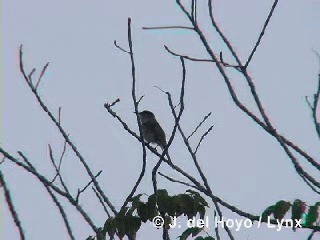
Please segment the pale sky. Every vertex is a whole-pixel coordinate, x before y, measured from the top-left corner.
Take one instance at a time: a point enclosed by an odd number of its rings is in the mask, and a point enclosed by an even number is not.
[[[145,95],[140,107],[154,112],[167,134],[172,131],[173,121],[166,97],[155,86],[170,92],[177,103],[181,78],[180,61],[164,51],[164,44],[177,52],[201,58],[208,58],[197,35],[191,31],[146,31],[141,28],[147,26],[181,25],[191,26],[173,0],[157,1],[146,0],[132,1],[126,0],[108,1],[60,0],[52,1],[28,0],[3,0],[2,5],[3,38],[2,47],[2,147],[17,157],[17,151],[23,151],[39,170],[50,179],[55,175],[48,156],[47,144],[52,144],[56,156],[62,151],[63,139],[35,100],[19,72],[18,57],[19,44],[24,44],[25,67],[30,71],[35,67],[39,70],[48,61],[50,65],[39,89],[40,94],[55,115],[62,106],[62,124],[95,173],[102,170],[99,180],[107,195],[115,206],[119,209],[139,175],[142,163],[141,144],[126,133],[117,121],[108,114],[102,104],[121,99],[114,109],[133,129],[137,130],[131,95],[131,68],[128,56],[114,47],[114,40],[127,49],[127,18],[132,17],[133,44],[136,62],[138,96]],[[199,161],[215,194],[231,204],[258,216],[267,207],[280,200],[293,201],[298,198],[312,204],[319,200],[318,196],[310,190],[297,174],[290,160],[276,141],[243,114],[232,102],[224,82],[213,64],[187,61],[186,108],[181,121],[183,129],[189,134],[208,112],[212,112],[212,116],[193,140],[192,144],[196,144],[202,133],[212,124],[214,128],[199,150]],[[313,157],[319,156],[319,139],[316,134],[309,109],[305,101],[305,96],[312,96],[316,90],[319,65],[312,49],[320,51],[320,2],[315,0],[305,1],[280,1],[260,46],[249,67],[267,114],[279,131],[304,149]],[[28,239],[69,239],[58,212],[43,186],[32,176],[7,161],[1,166]],[[247,58],[256,41],[273,1],[246,1],[214,0],[214,14],[222,29],[230,39],[243,60]],[[306,239],[310,231],[298,230],[295,234],[291,230],[255,229],[233,231],[236,240]],[[76,157],[69,149],[63,163],[62,173],[74,193],[89,181]],[[198,7],[198,16],[214,50],[218,53],[223,51],[225,62],[232,58],[225,47],[210,28],[206,4],[200,3]],[[179,136],[170,148],[170,155],[173,161],[200,179]],[[77,212],[64,199],[60,198],[65,207],[77,239],[84,239],[93,232]],[[81,204],[90,214],[98,225],[103,225],[106,217],[92,191],[88,190],[82,195]],[[2,240],[15,240],[19,237],[7,208],[2,202]],[[243,79],[234,70],[229,71],[240,98],[251,108],[253,104]],[[147,171],[138,193],[152,194],[151,170],[158,159],[148,151]],[[161,239],[161,232],[146,223],[138,234],[138,239]],[[159,188],[165,188],[172,194],[184,192],[185,188],[158,176]],[[165,165],[160,170],[171,176],[183,179]],[[226,217],[239,218],[226,209],[222,209]],[[175,228],[172,232],[172,239],[176,238],[181,232]],[[307,170],[311,169],[304,159],[298,159]],[[319,179],[319,173],[313,173],[315,178]]]

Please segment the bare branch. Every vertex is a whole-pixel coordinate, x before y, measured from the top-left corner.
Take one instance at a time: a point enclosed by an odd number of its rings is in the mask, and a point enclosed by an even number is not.
[[[210,132],[213,128],[213,126],[211,126],[201,137],[199,142],[195,150],[195,155],[197,153],[198,149],[200,146],[203,140]]]
[[[250,55],[249,56],[247,61],[244,67],[247,68],[248,66],[260,43],[267,27],[273,14],[276,7],[278,3],[278,0],[275,0],[272,6],[268,16],[265,22],[261,32],[255,45]]]
[[[195,29],[191,27],[181,26],[159,26],[155,27],[144,27],[141,29],[146,30],[158,30],[173,29],[184,29],[189,30],[193,30]]]
[[[125,53],[130,54],[130,52],[121,47],[117,44],[116,40],[114,40],[114,43],[115,47],[116,47],[121,50],[121,51]]]
[[[145,95],[142,95],[137,102],[138,106]]]
[[[186,186],[194,188],[198,190],[199,190],[197,186],[190,184],[179,180],[173,179],[175,178],[169,177],[170,176],[164,174],[160,172],[158,172],[159,175],[163,177],[172,182],[179,183]]]
[[[0,162],[0,166],[3,162],[4,164],[4,162],[6,158],[7,157],[3,156],[1,161]]]
[[[112,217],[111,216],[107,208],[107,207],[104,202],[98,191],[93,187],[92,188],[96,196],[103,207],[104,210],[108,216],[108,217]]]
[[[209,112],[204,118],[197,126],[193,132],[186,138],[189,139],[197,132],[197,131],[206,120],[211,116],[212,112]]]
[[[195,23],[197,20],[197,0],[192,0],[191,5],[192,19]]]
[[[29,73],[28,77],[28,81],[32,84],[33,84],[32,81],[32,77],[36,70],[36,68],[33,68],[31,72]]]
[[[181,9],[189,19],[194,27],[207,51],[212,58],[215,62],[217,67],[224,79],[227,85],[232,98],[236,105],[238,107],[257,123],[269,133],[276,138],[279,143],[283,143],[287,144],[291,147],[294,147],[296,151],[308,157],[307,160],[315,166],[319,167],[320,165],[310,157],[304,152],[282,136],[276,132],[264,110],[261,103],[256,90],[253,82],[251,78],[248,74],[245,68],[242,68],[242,72],[247,81],[251,91],[252,95],[261,114],[265,123],[260,120],[257,116],[250,111],[239,101],[231,83],[229,79],[221,65],[217,60],[217,57],[214,53],[207,41],[206,38],[196,23],[192,22],[192,19],[190,15],[182,5],[179,0],[177,0],[177,3]],[[287,154],[291,160],[296,170],[302,172],[308,180],[317,186],[320,184],[316,181],[303,170],[295,158],[291,153],[289,149],[283,144],[281,144]],[[219,29],[213,19],[212,12],[212,2],[213,1],[209,0],[208,3],[213,26],[217,29]],[[242,65],[240,61],[234,53],[235,58],[239,61],[239,65]],[[223,36],[220,30],[220,35]],[[225,44],[229,43],[227,40]],[[230,47],[230,51],[233,49]]]
[[[319,102],[320,92],[320,72],[319,70],[318,79],[318,83],[316,92],[314,95],[312,106],[311,104],[306,97],[307,103],[308,103],[312,113],[312,117],[317,134],[320,139],[320,124],[317,119],[317,111]],[[317,51],[313,50],[315,54],[318,59],[319,65],[320,63],[320,55]]]
[[[139,103],[142,98],[140,98],[138,102],[137,100],[136,93],[136,74],[134,57],[133,48],[132,38],[131,27],[131,18],[128,18],[128,42],[130,51],[129,51],[131,63],[132,86],[132,99],[133,101],[136,118],[138,124],[140,139],[142,139],[141,143],[142,149],[142,166],[140,174],[133,188],[127,197],[125,201],[122,206],[120,211],[122,211],[126,206],[129,202],[136,191],[142,180],[145,173],[146,167],[146,146],[142,136],[142,124],[141,124],[139,112],[138,107]]]
[[[180,59],[182,67],[182,79],[181,83],[180,100],[180,109],[177,118],[175,118],[175,124],[170,137],[168,141],[166,146],[164,148],[159,160],[155,166],[152,171],[152,179],[154,191],[155,194],[157,194],[157,187],[156,174],[161,164],[164,160],[164,156],[167,155],[169,161],[171,162],[171,161],[168,154],[168,149],[172,143],[174,139],[176,131],[178,127],[184,108],[184,97],[185,89],[186,73],[186,69],[184,60],[181,56]],[[171,93],[167,92],[166,93],[168,97],[168,101],[172,103],[172,99],[170,94]],[[172,110],[172,115],[176,115],[174,108]]]
[[[65,225],[69,236],[71,240],[75,240],[75,238],[73,234],[72,229],[71,229],[69,221],[65,212],[63,208],[63,207],[60,202],[54,194],[52,190],[47,186],[46,187],[46,188],[53,201],[56,205],[57,206],[61,216],[64,222],[64,226]]]
[[[2,172],[0,168],[0,186],[4,189],[5,201],[7,204],[10,212],[15,224],[18,229],[20,237],[21,240],[25,240],[26,239],[23,228],[22,227],[20,219],[19,219],[17,211],[15,210],[9,189],[6,183]]]
[[[49,65],[49,62],[47,62],[45,66],[43,68],[41,72],[37,82],[35,86],[35,90],[37,90],[38,87],[42,78],[45,73],[46,70]]]
[[[77,194],[75,201],[78,203],[79,201],[80,195],[92,184],[94,180],[92,179],[85,187],[80,190],[79,188]],[[100,170],[95,176],[95,180],[102,172],[102,170]]]
[[[63,108],[59,107],[58,114],[58,123],[61,124],[61,113],[62,109]]]
[[[62,177],[60,172],[62,160],[66,150],[66,141],[64,144],[64,147],[60,158],[59,165],[56,164],[54,159],[52,149],[50,144],[48,144],[49,154],[49,155],[51,162],[55,169],[56,173],[56,174],[52,180],[51,183],[52,185],[58,176],[61,183],[61,184],[66,192],[69,193],[69,191]]]
[[[73,142],[69,137],[69,136],[66,132],[62,127],[58,121],[42,100],[33,86],[28,80],[28,78],[25,73],[23,62],[23,57],[22,44],[20,47],[20,70],[23,76],[27,83],[43,110],[43,111],[47,113],[47,114],[51,120],[57,127],[59,131],[65,140],[74,152],[84,167],[87,173],[94,182],[94,184],[96,188],[99,192],[103,198],[104,200],[113,212],[114,214],[118,214],[114,206],[113,205],[106,196],[104,192],[102,190],[99,184],[94,178],[94,176],[89,166]]]
[[[75,206],[77,210],[82,216],[91,228],[96,232],[98,232],[98,229],[93,222],[89,216],[83,209],[80,205],[76,203],[75,199],[68,193],[62,190],[58,187],[52,184],[51,183],[46,177],[40,174],[27,158],[25,155],[20,152],[18,152],[19,154],[24,160],[27,164],[25,164],[21,162],[0,147],[0,153],[2,153],[5,157],[18,166],[22,167],[22,168],[36,177],[45,187],[49,187],[53,189],[55,192],[64,197],[74,206]]]
[[[176,53],[170,49],[169,48],[168,46],[164,45],[164,47],[168,53],[169,52],[171,55],[179,57],[183,57],[183,58],[191,61],[202,62],[213,62],[213,60],[211,59],[202,59],[186,56],[188,55],[184,55]]]

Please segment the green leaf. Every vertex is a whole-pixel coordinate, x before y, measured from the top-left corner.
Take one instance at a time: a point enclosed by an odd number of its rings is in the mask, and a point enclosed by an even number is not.
[[[172,216],[176,216],[176,214],[178,206],[175,200],[175,196],[169,196],[167,200],[166,208],[166,212],[167,212],[169,216],[174,217]]]
[[[137,207],[137,212],[142,222],[143,221],[145,224],[149,218],[149,209],[147,205],[148,204],[143,203],[142,202],[138,208]]]
[[[318,211],[318,207],[316,203],[314,206],[310,206],[309,209],[309,210],[306,216],[306,220],[304,225],[307,226],[313,226],[313,225],[317,220],[317,219],[319,216]]]
[[[158,197],[161,196],[168,196],[168,193],[166,189],[158,189],[157,191],[157,195]]]
[[[123,210],[122,208],[118,214],[118,216],[122,217],[126,215],[126,214],[129,209],[129,207],[124,207]]]
[[[267,209],[266,208],[262,214],[262,219],[264,220],[268,219],[266,218],[271,215],[272,214],[273,214],[275,206],[273,204],[271,207],[270,205]]]
[[[148,212],[148,218],[151,222],[153,218],[158,215],[158,212],[156,206],[156,198],[155,194],[153,194],[149,196],[147,204]]]
[[[301,199],[296,199],[293,204],[292,207],[292,219],[296,219],[298,220],[302,218],[302,214],[305,212],[306,208],[306,207],[305,203],[300,200]]]
[[[275,218],[276,219],[280,220],[283,219],[283,218],[290,208],[291,207],[291,203],[283,200],[281,200],[277,202],[274,207],[273,214]]]
[[[194,215],[193,207],[194,205],[194,200],[190,195],[186,194],[179,194],[178,197],[177,202],[181,210],[184,214],[188,216],[188,218],[192,218]]]
[[[124,218],[125,232],[127,236],[131,236],[135,235],[136,232],[140,229],[141,223],[141,219],[139,217],[135,216],[127,216]]]
[[[209,237],[205,237],[204,240],[214,240],[216,239],[211,236],[207,236]]]
[[[202,205],[201,204],[198,208],[198,211],[201,219],[204,219],[206,210],[205,211],[205,207]]]
[[[104,234],[109,233],[107,234],[111,237],[113,237],[116,232],[116,224],[114,220],[116,220],[112,217],[111,217],[107,219],[104,225],[103,232]]]
[[[141,200],[140,199],[142,195],[143,194],[138,194],[138,195],[132,198],[131,197],[132,207],[133,209],[137,209],[138,208],[140,204],[142,204]]]
[[[198,237],[194,239],[196,240],[204,240],[204,238],[200,236],[198,236]]]
[[[126,233],[125,228],[124,217],[117,217],[114,219],[115,225],[116,223],[117,233],[116,231],[117,236],[121,239],[125,236]]]
[[[194,227],[196,228],[189,228],[184,231],[178,238],[181,240],[186,240],[191,234],[194,237],[195,236],[200,232],[201,232],[202,229],[200,228]]]
[[[158,210],[163,213],[166,213],[167,211],[167,207],[169,198],[167,190],[162,190],[162,189],[157,191],[157,198]]]

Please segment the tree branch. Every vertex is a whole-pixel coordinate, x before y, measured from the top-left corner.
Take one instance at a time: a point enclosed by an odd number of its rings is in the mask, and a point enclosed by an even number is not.
[[[17,228],[19,233],[20,237],[21,240],[25,240],[26,239],[23,228],[22,227],[21,222],[18,216],[18,214],[14,207],[10,192],[5,181],[3,174],[0,167],[0,188],[1,186],[4,190],[4,192],[5,200],[7,204],[12,217]]]

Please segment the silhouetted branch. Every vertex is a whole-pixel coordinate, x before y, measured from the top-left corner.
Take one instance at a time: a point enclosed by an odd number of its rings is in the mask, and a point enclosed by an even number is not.
[[[98,232],[98,229],[93,222],[89,216],[70,194],[62,190],[58,187],[51,183],[47,178],[40,174],[27,158],[22,152],[18,152],[21,157],[23,158],[26,163],[27,164],[24,164],[4,150],[0,147],[0,151],[5,157],[18,166],[22,167],[23,169],[32,174],[46,187],[50,187],[51,188],[60,195],[66,198],[72,205],[76,207],[77,210],[82,216],[91,228],[96,232]]]
[[[58,208],[61,216],[63,220],[67,230],[69,236],[71,240],[75,240],[75,238],[73,234],[72,229],[71,229],[69,221],[65,212],[62,205],[61,204],[50,188],[47,186],[45,186],[49,194],[54,202]]]
[[[92,180],[86,184],[87,185],[80,190],[79,188],[78,190],[75,201],[78,203],[79,201],[80,196],[93,182],[93,180]],[[94,178],[97,179],[97,178],[102,172],[102,170],[100,170],[95,176]]]
[[[74,152],[84,167],[86,171],[90,177],[93,181],[94,185],[101,195],[103,199],[107,204],[113,212],[114,214],[118,214],[114,206],[113,205],[106,196],[104,192],[102,190],[99,184],[94,178],[94,176],[89,166],[83,157],[78,150],[74,143],[70,140],[69,136],[62,127],[59,122],[54,116],[42,100],[41,98],[34,87],[31,82],[29,82],[28,78],[25,72],[23,62],[23,57],[22,44],[20,47],[20,56],[19,60],[20,66],[20,71],[22,74],[26,82],[36,98],[37,102],[39,103],[42,108],[44,112],[46,112],[49,117],[51,120],[57,127],[59,131],[65,140]]]
[[[107,208],[107,207],[104,202],[98,191],[93,187],[92,188],[96,196],[103,207],[104,210],[109,218],[111,217],[111,216]]]
[[[183,57],[185,59],[196,62],[215,62],[214,60],[210,59],[204,59],[191,57],[187,55],[179,54],[170,49],[165,44],[164,46],[165,48],[167,52],[168,52],[172,55],[174,56]],[[236,65],[233,65],[220,61],[219,64],[220,62],[223,66],[228,67],[234,68],[239,71],[239,69],[240,67]]]
[[[319,102],[320,92],[320,73],[319,71],[318,77],[318,81],[317,88],[316,92],[313,97],[313,102],[311,103],[309,102],[307,96],[306,99],[307,103],[310,108],[312,113],[312,117],[314,124],[316,130],[319,138],[320,138],[320,124],[317,119],[317,111]],[[318,59],[319,65],[320,63],[320,54],[316,51],[314,49],[314,52],[316,56]]]
[[[229,78],[223,68],[219,62],[217,57],[213,51],[208,43],[206,38],[197,24],[193,22],[191,16],[180,2],[181,1],[177,0],[177,3],[182,11],[183,11],[190,21],[194,27],[195,32],[197,33],[200,39],[207,51],[214,61],[225,82],[227,86],[232,99],[236,105],[238,107],[257,123],[262,127],[269,133],[276,138],[276,139],[284,149],[287,154],[291,160],[296,170],[303,174],[306,178],[316,186],[320,186],[319,182],[318,182],[304,171],[286,145],[288,141],[284,141],[284,137],[277,133],[275,129],[272,125],[267,115],[264,110],[259,98],[253,82],[251,78],[248,74],[245,68],[242,68],[242,72],[247,81],[256,104],[262,117],[264,122],[263,122],[254,114],[250,111],[239,101]],[[210,15],[213,20],[212,11],[212,1],[210,0],[208,2]],[[212,21],[213,26],[217,29],[219,29],[215,22]],[[312,158],[312,164],[320,166]],[[238,61],[240,61],[235,54],[234,55]],[[222,32],[220,30],[220,35],[223,36]],[[238,65],[242,66],[241,61]],[[295,148],[296,151],[299,148]],[[307,159],[308,161],[311,159]]]
[[[116,47],[125,53],[130,54],[130,52],[126,50],[117,44],[116,40],[114,40],[114,43],[115,47]]]
[[[37,90],[38,87],[44,74],[46,70],[49,65],[49,62],[47,62],[47,63],[43,68],[41,72],[37,82],[35,86],[35,90]]]
[[[195,22],[197,21],[197,0],[192,0],[191,3],[192,20]]]
[[[144,27],[141,29],[146,30],[158,30],[173,29],[182,29],[191,30],[195,30],[191,27],[181,26],[158,26],[156,27]]]
[[[172,143],[181,117],[184,109],[184,95],[185,89],[186,73],[186,69],[184,60],[181,56],[180,59],[182,67],[182,79],[181,83],[180,100],[180,109],[177,118],[175,118],[175,124],[170,137],[168,141],[166,146],[164,148],[160,158],[155,166],[152,171],[152,179],[154,191],[155,194],[157,194],[157,187],[156,174],[160,166],[164,159],[164,156],[168,153],[168,149]],[[169,92],[166,92],[168,99],[169,102],[172,102],[171,96]],[[172,112],[174,115],[176,114],[174,109],[173,107]]]
[[[255,45],[252,51],[249,56],[247,61],[244,66],[246,68],[247,68],[249,64],[259,45],[263,36],[264,36],[265,31],[269,23],[271,18],[278,3],[278,0],[275,0],[272,6],[268,16],[265,22],[261,32]]]
[[[158,172],[159,175],[163,177],[172,182],[179,183],[186,186],[194,188],[198,190],[199,190],[197,186],[191,184],[178,180],[175,179],[164,174],[160,172]]]
[[[15,224],[18,229],[20,237],[21,240],[25,240],[26,239],[25,236],[24,231],[22,227],[20,219],[19,219],[17,211],[15,209],[10,193],[9,189],[6,183],[2,172],[0,168],[0,188],[1,186],[4,190],[5,201],[7,204],[10,212]]]
[[[212,113],[210,111],[204,118],[197,126],[193,132],[186,138],[189,139],[197,132],[197,131],[206,120],[210,117]]]
[[[211,126],[201,137],[199,142],[196,148],[194,153],[196,154],[198,150],[198,149],[200,146],[203,140],[210,132],[213,128],[213,126]]]
[[[133,48],[132,38],[131,27],[131,18],[128,18],[128,33],[127,38],[128,36],[129,51],[131,63],[132,86],[132,98],[134,106],[135,112],[136,117],[138,125],[140,138],[141,139],[143,139],[142,134],[142,124],[141,124],[139,112],[138,107],[139,103],[142,98],[142,97],[138,100],[137,101],[136,94],[136,74],[134,57]],[[120,212],[124,209],[129,202],[136,191],[142,180],[145,173],[146,165],[146,148],[145,143],[143,140],[141,141],[142,151],[142,166],[140,174],[133,188],[127,197],[121,208]]]
[[[60,171],[61,167],[61,163],[66,150],[66,143],[65,141],[62,153],[60,157],[59,165],[57,166],[54,159],[52,149],[50,144],[48,144],[49,154],[49,155],[51,162],[55,169],[56,174],[53,179],[52,178],[51,184],[54,183],[55,180],[58,176],[60,181],[60,182],[66,192],[69,193],[69,191],[67,187],[62,178]]]

